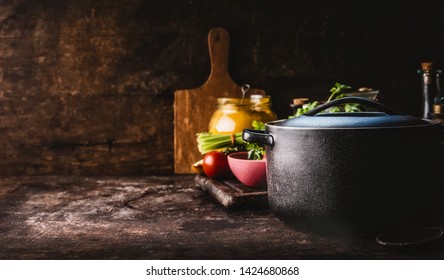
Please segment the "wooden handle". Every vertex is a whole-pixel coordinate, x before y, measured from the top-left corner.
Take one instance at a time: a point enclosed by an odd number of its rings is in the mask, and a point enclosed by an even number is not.
[[[228,59],[229,51],[230,37],[228,31],[223,28],[215,28],[211,29],[208,35],[208,42],[209,50],[211,65],[211,73],[209,79],[213,78],[217,78],[223,76],[229,76],[228,71]]]

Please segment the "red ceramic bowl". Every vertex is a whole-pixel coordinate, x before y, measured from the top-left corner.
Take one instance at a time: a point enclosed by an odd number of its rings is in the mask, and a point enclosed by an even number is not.
[[[231,170],[235,177],[243,184],[250,187],[266,187],[266,159],[258,160],[251,160],[247,159],[247,152],[236,152],[228,155],[228,162]]]

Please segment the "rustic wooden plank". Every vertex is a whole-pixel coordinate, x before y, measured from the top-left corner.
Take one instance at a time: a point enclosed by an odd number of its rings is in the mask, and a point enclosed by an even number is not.
[[[198,187],[207,192],[219,202],[226,207],[233,208],[268,208],[268,194],[266,188],[253,188],[242,185],[238,180],[230,180],[220,181],[214,180],[203,175],[198,174],[195,178],[195,182]]]
[[[249,209],[239,210],[229,209],[221,205],[195,185],[194,176],[150,177],[127,178],[123,177],[69,177],[53,176],[47,177],[25,177],[0,178],[0,259],[444,259],[444,247],[441,241],[433,247],[415,251],[400,251],[390,250],[376,243],[375,237],[337,237],[309,231],[298,225],[291,226],[278,219],[266,209]],[[442,213],[436,213],[441,215],[440,224],[444,222]]]
[[[278,4],[265,1],[116,0],[112,1],[80,0],[37,1],[29,0],[12,1],[2,0],[0,7],[0,175],[92,175],[172,174],[174,170],[173,100],[176,89],[199,87],[207,79],[210,67],[206,34],[216,23],[230,29],[231,39],[229,70],[234,80],[243,83],[257,84],[272,95],[274,111],[281,117],[287,117],[291,112],[289,103],[295,97],[325,98],[334,80],[356,86],[368,86],[380,88],[384,103],[403,112],[413,114],[420,109],[419,80],[405,75],[414,73],[419,64],[404,57],[423,55],[441,57],[440,44],[423,44],[424,38],[437,36],[435,29],[430,27],[430,19],[438,20],[440,10],[423,6],[424,13],[417,12],[418,6],[405,7],[406,15],[417,14],[416,29],[403,28],[410,24],[411,16],[398,19],[399,24],[394,25],[392,8],[366,7],[364,14],[354,12],[352,6],[330,5],[316,6],[311,2],[283,1]],[[121,155],[128,153],[128,157],[116,157],[106,152],[107,144],[93,152],[94,148],[79,145],[105,142],[112,138],[118,143],[135,143],[122,146]],[[68,149],[47,150],[47,144],[52,141],[66,145],[71,144],[75,152],[68,157]],[[384,48],[375,48],[372,39],[380,36],[380,30],[388,29]],[[381,64],[397,65],[381,72]],[[212,111],[210,102],[202,114]],[[333,34],[344,34],[338,42]],[[362,44],[344,44],[340,42],[362,42]],[[381,16],[373,22],[375,12]],[[366,28],[371,21],[374,28]],[[71,160],[76,163],[75,169],[71,164]]]
[[[99,3],[87,0],[72,2],[64,0],[52,3],[39,3],[30,1],[2,2],[0,12],[0,131],[2,135],[0,139],[0,176],[65,174],[70,175],[96,175],[104,172],[109,175],[173,174],[173,103],[172,84],[177,78],[170,68],[161,70],[167,59],[175,60],[168,53],[177,45],[181,45],[180,34],[172,29],[156,30],[165,24],[147,25],[138,20],[147,16],[142,13],[137,20],[134,16],[144,5],[144,1],[115,1]],[[113,141],[113,149],[108,149],[108,141]],[[151,32],[157,32],[163,36],[150,36]],[[166,18],[159,15],[157,20]]]
[[[197,148],[196,134],[200,132],[208,131],[208,124],[213,111],[216,109],[217,97],[226,97],[231,96],[236,92],[240,92],[240,86],[235,83],[231,78],[228,72],[229,36],[228,32],[222,28],[213,28],[208,35],[208,44],[210,53],[211,67],[211,73],[206,83],[200,87],[193,89],[176,90],[174,100],[174,139],[175,161],[175,173],[179,174],[190,173],[194,173],[192,165],[202,157]]]

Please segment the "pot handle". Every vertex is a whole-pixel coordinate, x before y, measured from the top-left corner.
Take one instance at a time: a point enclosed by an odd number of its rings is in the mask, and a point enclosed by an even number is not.
[[[252,142],[265,145],[272,146],[274,145],[274,139],[272,135],[267,133],[263,130],[243,129],[242,138],[243,140],[248,142]]]
[[[347,103],[357,103],[363,105],[367,105],[379,110],[383,112],[388,115],[396,115],[400,114],[398,113],[386,106],[382,104],[366,98],[358,97],[344,97],[342,98],[333,100],[323,104],[313,109],[306,113],[304,114],[307,116],[314,116],[319,113],[331,107]]]

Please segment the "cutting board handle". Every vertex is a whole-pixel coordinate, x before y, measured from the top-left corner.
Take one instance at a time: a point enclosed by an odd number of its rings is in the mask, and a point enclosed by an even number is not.
[[[207,83],[212,82],[212,80],[232,80],[228,72],[228,64],[229,50],[230,38],[229,34],[227,30],[223,28],[214,28],[209,31],[208,36],[208,44],[210,57],[211,67],[211,72],[207,81]]]

